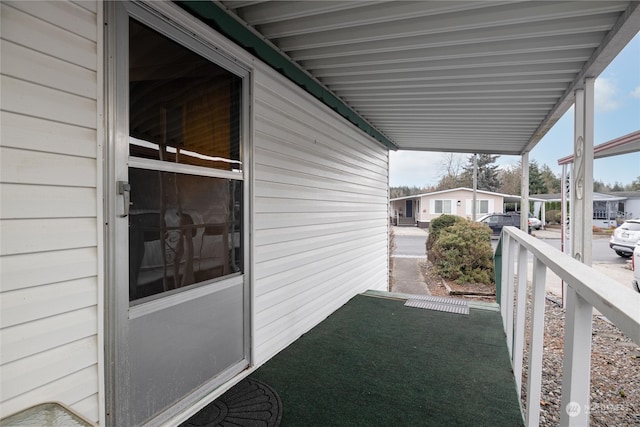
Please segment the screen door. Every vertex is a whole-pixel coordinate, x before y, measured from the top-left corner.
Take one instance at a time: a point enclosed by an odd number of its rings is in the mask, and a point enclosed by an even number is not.
[[[114,260],[115,264],[116,326],[120,331],[116,344],[115,425],[131,425],[159,422],[175,414],[248,366],[248,288],[245,267],[247,260],[247,195],[243,129],[247,100],[247,71],[190,35],[137,5],[120,3],[115,6],[114,62],[116,70],[113,191],[116,203]]]

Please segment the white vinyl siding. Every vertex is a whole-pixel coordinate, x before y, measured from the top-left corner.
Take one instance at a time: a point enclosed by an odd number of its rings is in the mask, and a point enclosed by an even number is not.
[[[0,6],[0,21],[2,59],[0,71],[1,99],[0,109],[1,145],[0,190],[2,197],[0,208],[0,293],[2,359],[0,363],[0,418],[41,402],[61,401],[91,420],[99,420],[99,355],[98,328],[99,322],[98,244],[101,231],[98,210],[97,126],[98,122],[98,20],[96,3],[30,2],[3,2]]]
[[[356,294],[370,288],[387,290],[388,151],[341,118],[271,70],[260,66],[255,70],[254,163],[255,194],[254,281],[254,362],[259,365],[322,320]]]

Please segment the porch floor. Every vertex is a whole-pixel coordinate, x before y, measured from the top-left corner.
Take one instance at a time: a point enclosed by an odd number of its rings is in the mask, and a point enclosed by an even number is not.
[[[296,426],[519,426],[523,423],[499,312],[485,309],[471,308],[469,316],[405,307],[404,300],[363,294],[355,297],[325,320],[254,372],[251,376],[271,386],[280,396],[283,406],[282,426]]]

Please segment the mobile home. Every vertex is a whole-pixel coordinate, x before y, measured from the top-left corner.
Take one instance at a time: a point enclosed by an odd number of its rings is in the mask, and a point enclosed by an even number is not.
[[[93,422],[120,425],[160,423],[271,357],[360,291],[387,288],[387,240],[388,149],[272,69],[171,3],[9,2],[2,4],[2,417],[43,401],[62,401]]]
[[[2,1],[0,6],[1,70],[0,270],[1,314],[0,419],[43,402],[59,401],[95,424],[124,426],[173,424],[206,405],[362,291],[388,289],[388,176],[390,148],[522,155],[526,166],[529,151],[572,103],[587,79],[598,74],[640,28],[637,2],[514,2],[507,4],[420,2],[382,4],[367,2],[49,1]],[[417,46],[420,76],[404,66]],[[371,73],[373,63],[379,73],[395,72],[393,79]]]

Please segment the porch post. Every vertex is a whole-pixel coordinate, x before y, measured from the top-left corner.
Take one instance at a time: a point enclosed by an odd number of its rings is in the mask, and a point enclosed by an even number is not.
[[[585,184],[583,215],[584,220],[583,227],[584,236],[583,263],[590,266],[592,265],[592,247],[593,225],[593,190],[594,152],[594,108],[595,78],[585,78],[585,85],[584,133],[585,141],[585,163],[584,186]]]
[[[571,199],[571,223],[572,253],[574,258],[590,267],[592,260],[593,186],[593,161],[594,157],[593,142],[594,78],[585,78],[584,89],[577,89],[575,95],[575,120],[574,167],[572,176],[573,188]],[[564,352],[561,413],[560,426],[587,426],[589,422],[588,408],[590,391],[590,368],[593,307],[580,296],[572,287],[568,286],[566,296],[565,346]]]
[[[571,227],[569,223],[568,207],[572,208],[569,204],[573,195],[571,175],[569,169],[572,164],[562,164],[562,171],[561,214],[561,248],[562,252],[569,255],[573,256],[571,234]],[[562,280],[562,300],[563,308],[566,308],[566,299],[567,287],[566,283]]]
[[[521,165],[522,163],[521,190],[521,198],[520,221],[520,229],[525,232],[528,232],[528,224],[529,202],[529,152],[522,153]]]
[[[574,258],[591,267],[592,259],[593,186],[593,161],[594,157],[593,142],[593,112],[594,78],[587,78],[584,82],[584,89],[578,89],[575,93],[575,122],[574,151],[574,170],[572,175],[573,187],[573,193],[571,197],[571,226],[572,254]]]

